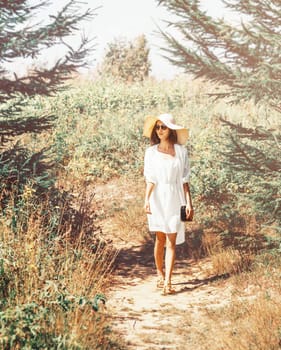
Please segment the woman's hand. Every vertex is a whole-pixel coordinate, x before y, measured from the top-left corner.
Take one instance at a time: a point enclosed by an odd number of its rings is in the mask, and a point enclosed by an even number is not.
[[[189,186],[189,182],[188,184],[187,182],[183,184],[183,188],[186,196],[186,217],[191,221],[192,221],[194,213],[194,210],[192,204],[191,196]]]
[[[146,213],[147,214],[151,214],[150,205],[150,204],[148,200],[146,200],[144,205],[144,209]]]
[[[186,216],[187,218],[192,220],[194,215],[194,210],[192,206],[193,205],[187,204],[186,207]]]

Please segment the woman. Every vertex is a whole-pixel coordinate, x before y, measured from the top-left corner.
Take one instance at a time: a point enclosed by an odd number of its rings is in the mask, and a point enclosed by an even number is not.
[[[186,214],[188,218],[193,218],[193,210],[188,181],[189,181],[189,165],[186,147],[181,146],[186,143],[188,136],[188,130],[182,126],[176,125],[170,114],[162,114],[157,117],[147,116],[144,125],[144,136],[149,137],[151,146],[146,149],[144,160],[144,174],[146,181],[145,201],[144,208],[148,218],[149,230],[156,233],[154,251],[154,255],[158,278],[157,283],[157,287],[162,289],[162,295],[171,294],[175,292],[171,284],[171,279],[174,265],[176,244],[180,244],[184,242],[185,238],[185,225],[180,219],[180,207],[186,204]],[[166,246],[165,259],[165,274],[163,265],[165,245]]]

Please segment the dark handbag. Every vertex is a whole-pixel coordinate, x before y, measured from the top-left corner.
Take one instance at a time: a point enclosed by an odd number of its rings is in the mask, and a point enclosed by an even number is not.
[[[193,220],[192,216],[187,217],[186,214],[186,205],[182,205],[184,206],[181,206],[180,213],[181,221],[191,221]]]

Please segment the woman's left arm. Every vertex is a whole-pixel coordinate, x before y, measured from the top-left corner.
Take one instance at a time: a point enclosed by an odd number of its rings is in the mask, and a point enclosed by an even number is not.
[[[183,184],[183,187],[186,199],[186,215],[187,217],[192,219],[194,214],[194,210],[193,208],[191,195],[190,191],[189,182],[188,184],[187,182]]]
[[[189,158],[188,157],[187,150],[185,147],[181,147],[183,156],[182,158],[183,160],[183,178],[182,178],[184,194],[186,201],[186,217],[192,219],[193,217],[194,212],[193,208],[192,201],[189,184],[190,170]]]

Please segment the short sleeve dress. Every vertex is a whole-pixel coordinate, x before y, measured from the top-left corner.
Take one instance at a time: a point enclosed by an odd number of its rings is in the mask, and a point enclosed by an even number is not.
[[[175,156],[168,155],[163,153],[158,150],[158,145],[153,145],[146,149],[144,160],[144,174],[146,181],[154,183],[154,188],[150,198],[150,204],[151,214],[147,215],[149,230],[153,232],[162,232],[168,234],[177,232],[176,244],[182,244],[185,240],[185,224],[180,219],[180,209],[181,205],[185,205],[186,201],[183,188],[183,183],[189,182],[190,169],[188,156],[186,148],[178,144],[175,144]]]

